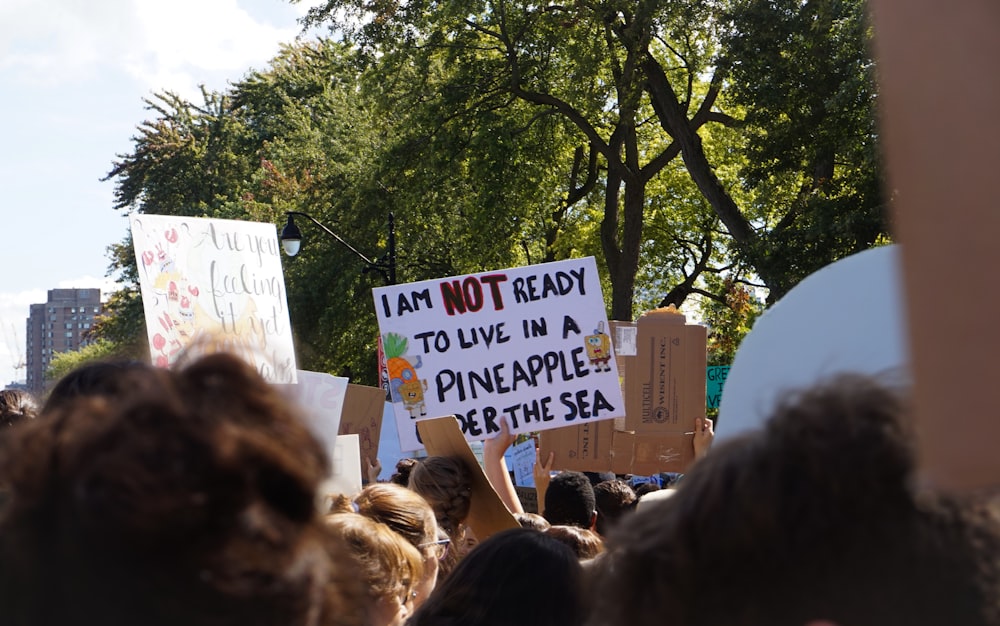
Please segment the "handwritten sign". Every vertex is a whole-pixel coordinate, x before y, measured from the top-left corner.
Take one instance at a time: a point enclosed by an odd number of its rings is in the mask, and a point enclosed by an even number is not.
[[[402,448],[421,448],[413,423],[423,418],[455,414],[468,440],[482,440],[499,431],[501,418],[506,416],[515,434],[623,416],[624,407],[595,260],[587,258],[373,289],[373,293],[387,366],[389,389],[399,427]]]
[[[730,367],[731,366],[708,366],[706,373],[706,390],[707,408],[718,408],[720,403],[723,389]]]
[[[534,466],[536,459],[536,441],[533,439],[529,439],[519,444],[512,446],[506,451],[505,456],[509,470],[514,473],[514,479],[515,485],[521,486],[534,487]]]
[[[266,380],[276,383],[295,383],[296,367],[277,237],[274,225],[241,221],[153,215],[131,215],[130,224],[136,255],[152,360],[156,366],[167,367],[174,363],[185,348],[196,341],[201,350],[232,352],[252,363]]]
[[[301,407],[307,426],[321,441],[332,460],[335,446],[340,429],[348,386],[348,378],[336,377],[329,374],[307,371],[297,371],[297,384],[285,386],[286,393]]]

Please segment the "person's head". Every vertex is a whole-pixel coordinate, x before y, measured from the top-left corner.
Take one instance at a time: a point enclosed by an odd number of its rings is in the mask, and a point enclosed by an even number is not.
[[[567,545],[580,560],[592,559],[604,551],[603,540],[596,532],[574,526],[554,525],[543,531],[547,535],[554,538]]]
[[[410,474],[409,487],[427,501],[434,511],[439,526],[450,539],[450,547],[440,565],[439,577],[443,578],[447,576],[466,552],[470,541],[470,533],[464,522],[468,516],[471,504],[471,472],[460,458],[433,456],[424,459],[413,467]]]
[[[354,574],[360,581],[366,593],[365,616],[365,626],[402,626],[413,610],[413,597],[417,582],[423,575],[422,558],[418,550],[401,536],[387,526],[363,515],[351,513],[335,513],[327,516],[327,524],[333,535],[344,547],[353,560]]]
[[[615,479],[601,482],[594,487],[597,514],[596,531],[604,537],[615,523],[627,513],[634,511],[638,498],[632,488],[623,480]]]
[[[515,517],[521,527],[534,529],[539,531],[543,531],[547,529],[551,526],[547,520],[542,516],[536,513],[516,513]]]
[[[37,400],[27,391],[19,389],[0,390],[0,428],[11,426],[36,417],[38,410]]]
[[[405,487],[408,487],[409,483],[409,477],[413,467],[419,463],[419,459],[409,458],[404,458],[397,461],[395,472],[389,477],[389,482]]]
[[[418,494],[404,487],[390,483],[376,483],[364,488],[353,500],[342,495],[334,501],[333,509],[340,512],[353,511],[386,525],[420,551],[423,563],[423,574],[415,584],[414,606],[419,606],[429,595],[436,583],[439,569],[439,562],[449,548],[448,543],[440,543],[439,532],[434,513],[429,504]]]
[[[4,515],[0,517],[0,598],[5,624],[13,626],[79,623],[82,617],[105,626],[142,624],[241,625],[331,624],[352,613],[339,594],[350,581],[328,553],[324,527],[316,509],[316,489],[329,468],[322,447],[276,390],[251,367],[233,356],[212,354],[177,372],[144,368],[124,373],[116,397],[77,397],[9,433],[19,453],[0,458],[0,479],[9,489]]]
[[[150,364],[134,360],[105,360],[89,362],[74,369],[60,378],[48,393],[45,399],[43,413],[59,407],[80,397],[93,397],[97,396],[114,397],[127,390],[125,386],[132,374],[154,369]]]
[[[576,557],[566,545],[538,531],[530,529],[516,528],[497,533],[480,543],[460,562],[455,570],[435,591],[424,605],[416,612],[407,626],[575,626],[583,622],[583,602],[581,584],[581,567]]]
[[[660,485],[654,482],[647,482],[639,485],[635,488],[635,492],[637,500],[640,499],[647,494],[661,489]]]
[[[570,471],[563,471],[552,478],[545,494],[543,516],[553,525],[566,525],[577,526],[582,528],[593,529],[596,519],[596,502],[593,488],[588,478],[580,472]]]
[[[725,442],[695,466],[672,498],[645,506],[619,526],[597,568],[597,583],[613,601],[599,601],[589,623],[613,626],[640,626],[668,623],[678,626],[802,626],[822,620],[843,626],[880,626],[886,624],[984,624],[983,609],[996,603],[995,566],[998,545],[995,521],[972,515],[973,510],[940,498],[916,498],[910,489],[913,465],[909,436],[901,420],[904,406],[897,394],[865,378],[847,376],[787,397],[762,431]],[[985,570],[991,570],[988,603],[979,584]]]
[[[411,468],[408,486],[426,500],[434,510],[439,524],[450,536],[455,536],[468,515],[471,501],[471,478],[469,470],[460,458],[433,456],[424,459]]]

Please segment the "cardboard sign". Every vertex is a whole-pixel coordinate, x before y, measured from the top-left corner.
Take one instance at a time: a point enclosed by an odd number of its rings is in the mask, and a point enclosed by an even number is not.
[[[626,430],[637,433],[680,434],[691,431],[695,418],[704,416],[706,405],[707,331],[704,326],[688,324],[684,315],[670,307],[646,312],[637,320],[638,334],[635,362],[625,381],[626,395]]]
[[[706,404],[707,408],[718,408],[721,401],[721,397],[725,382],[731,366],[708,366],[706,373]]]
[[[538,503],[538,497],[536,487],[520,486],[515,486],[515,491],[524,511],[524,512],[538,514],[539,510]]]
[[[639,433],[616,431],[614,435],[611,471],[617,474],[628,474],[651,475],[663,472],[685,472],[694,461],[693,436],[683,433]]]
[[[200,218],[134,214],[129,217],[137,264],[151,355],[154,364],[161,367],[171,366],[188,346],[196,343],[199,350],[207,352],[224,351],[238,355],[254,365],[266,380],[276,383],[295,383],[296,365],[280,260],[280,249],[274,224]]]
[[[457,457],[463,461],[471,475],[471,488],[470,511],[466,522],[478,540],[482,541],[491,535],[506,529],[518,527],[518,522],[508,510],[492,486],[474,455],[462,432],[457,419],[453,415],[418,421],[417,425],[429,455],[434,456]]]
[[[596,264],[592,257],[581,259],[373,289],[392,399],[403,449],[420,447],[413,423],[429,415],[456,414],[464,434],[471,441],[485,439],[500,431],[500,417],[508,417],[513,434],[615,418],[625,413]]]
[[[327,374],[307,371],[297,371],[297,384],[282,386],[290,398],[298,404],[301,409],[307,425],[323,444],[329,457],[333,460],[337,438],[340,428],[346,392],[348,388],[348,379]]]
[[[350,384],[347,385],[343,410],[338,431],[340,435],[353,434],[359,436],[360,458],[360,465],[362,476],[366,476],[368,463],[374,463],[378,457],[383,415],[385,404],[385,392],[378,388]]]
[[[611,465],[612,441],[615,433],[613,422],[602,421],[582,424],[578,426],[560,428],[539,433],[539,450],[542,460],[548,459],[550,453],[554,454],[552,468],[559,470],[588,471],[610,471]]]
[[[760,317],[737,351],[724,388],[716,430],[716,442],[761,426],[784,393],[812,385],[838,373],[853,372],[874,375],[906,376],[908,360],[902,304],[898,246],[886,246],[865,251],[835,262],[807,277]],[[864,293],[864,306],[849,305]]]
[[[342,494],[352,497],[362,490],[362,474],[360,468],[360,454],[359,439],[357,435],[342,435],[337,438],[331,459],[332,468],[331,477],[321,485],[322,493],[327,496]]]

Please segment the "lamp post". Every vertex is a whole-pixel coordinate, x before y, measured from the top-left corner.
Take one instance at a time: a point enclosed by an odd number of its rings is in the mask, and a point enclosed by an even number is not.
[[[287,222],[280,235],[281,244],[286,254],[291,257],[296,256],[301,248],[302,236],[301,232],[293,220],[295,215],[309,220],[327,234],[335,239],[365,263],[365,268],[362,272],[375,271],[381,274],[387,285],[396,285],[396,244],[395,239],[394,216],[391,211],[388,215],[388,246],[384,255],[377,260],[372,260],[351,245],[323,224],[311,216],[303,212],[289,211],[287,215]]]

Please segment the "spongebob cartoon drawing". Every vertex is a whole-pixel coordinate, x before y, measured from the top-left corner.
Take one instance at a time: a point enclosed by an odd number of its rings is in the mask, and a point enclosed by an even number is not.
[[[600,321],[593,334],[585,336],[584,340],[588,359],[595,372],[606,371],[610,371],[611,347],[610,337],[604,331],[604,322]]]

